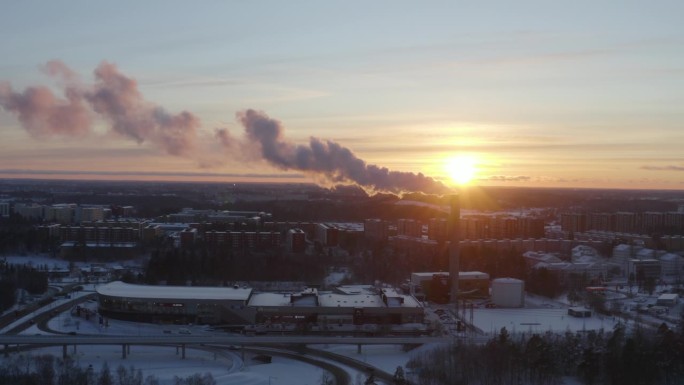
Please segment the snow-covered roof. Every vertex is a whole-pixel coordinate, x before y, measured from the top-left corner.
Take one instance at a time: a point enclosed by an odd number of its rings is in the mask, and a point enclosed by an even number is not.
[[[684,259],[682,256],[672,253],[668,253],[663,255],[659,258],[661,261],[680,261]]]
[[[631,251],[631,246],[627,244],[619,244],[615,246],[613,250],[616,251]]]
[[[373,295],[377,294],[377,290],[374,286],[370,285],[343,285],[335,287],[335,291],[348,295],[363,294],[369,295]]]
[[[252,295],[249,301],[248,305],[256,307],[265,306],[291,306],[291,293],[281,293],[265,292],[263,293],[256,293]]]
[[[497,278],[493,280],[493,282],[507,284],[516,284],[523,283],[523,281],[519,279],[513,278]]]
[[[679,297],[679,295],[675,293],[663,293],[665,294],[661,294],[658,298],[658,300],[668,300],[672,301],[673,300],[677,300]]]
[[[489,278],[489,274],[477,271],[459,271],[459,279],[469,279],[480,278],[482,279]],[[449,272],[414,272],[410,274],[417,278],[432,279],[433,276],[437,274],[440,275],[444,275],[449,276]]]
[[[86,242],[85,245],[90,248],[133,248],[139,245],[135,242]],[[78,242],[74,241],[66,241],[61,244],[62,247],[75,247]]]
[[[578,245],[572,249],[572,253],[574,254],[587,255],[597,255],[598,251],[594,248],[589,246],[583,245]]]
[[[128,284],[120,281],[116,281],[97,287],[97,293],[102,295],[132,298],[177,299],[218,300],[239,300],[243,301],[248,299],[252,290],[251,288],[217,287],[165,286],[140,285]]]
[[[489,274],[483,272],[475,271],[466,271],[464,272],[459,272],[459,279],[489,279]]]
[[[384,307],[385,305],[379,295],[365,294],[351,294],[321,293],[319,296],[319,305],[325,307]]]
[[[253,294],[250,299],[248,305],[256,307],[263,306],[280,306],[313,307],[317,306],[328,307],[420,307],[420,303],[416,301],[413,297],[400,294],[394,289],[390,288],[386,288],[382,289],[387,298],[387,304],[383,301],[382,296],[369,290],[363,290],[373,287],[366,285],[358,285],[358,292],[349,293],[306,291],[299,293],[273,293],[266,292]],[[357,286],[349,286],[345,289],[351,290],[351,288]]]
[[[541,253],[530,251],[523,254],[523,257],[529,259],[549,263],[557,263],[562,261],[558,256],[552,253]]]

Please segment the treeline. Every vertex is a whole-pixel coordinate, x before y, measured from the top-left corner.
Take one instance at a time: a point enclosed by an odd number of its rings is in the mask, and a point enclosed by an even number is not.
[[[458,343],[426,353],[412,359],[406,366],[417,376],[417,385],[501,385],[515,384],[536,385],[553,385],[562,383],[562,377],[573,377],[588,385],[667,385],[684,383],[684,336],[682,331],[669,330],[664,324],[656,331],[636,330],[628,333],[623,325],[619,325],[611,332],[601,331],[555,333],[510,336],[505,328],[501,329],[499,335],[483,345]]]
[[[146,284],[157,284],[164,280],[169,285],[185,285],[189,282],[193,285],[225,285],[235,281],[270,280],[321,282],[324,276],[327,265],[325,258],[305,255],[282,255],[278,253],[258,253],[242,252],[234,253],[229,250],[223,253],[191,252],[174,249],[154,251],[146,267],[143,279]]]
[[[48,288],[48,279],[46,271],[40,271],[31,266],[25,265],[20,266],[7,264],[0,264],[0,312],[12,307],[16,302],[16,292],[20,289],[24,290],[30,294],[35,295],[42,294],[46,292]]]
[[[9,218],[4,218],[0,217],[0,255],[14,253],[31,253],[39,250],[42,246],[38,241],[37,231],[35,227],[35,221],[27,220],[16,214],[12,213]]]
[[[57,359],[51,355],[38,355],[22,354],[4,359],[0,368],[0,384],[27,385],[160,385],[159,380],[151,374],[143,379],[142,371],[131,366],[127,368],[120,364],[113,372],[105,362],[99,371],[95,371],[92,367],[84,368],[77,366],[74,360],[68,357],[64,359]],[[197,374],[186,377],[174,377],[174,385],[217,385],[211,373]]]
[[[401,284],[412,272],[421,271],[449,271],[449,251],[446,247],[436,250],[434,254],[422,253],[407,253],[387,247],[376,246],[371,248],[354,259],[353,267],[355,275],[359,280],[367,282],[375,280],[395,284]],[[461,249],[459,266],[461,271],[479,271],[488,273],[491,278],[508,277],[526,280],[529,270],[521,253],[514,249],[504,252],[500,252],[490,248],[479,248],[468,246]]]

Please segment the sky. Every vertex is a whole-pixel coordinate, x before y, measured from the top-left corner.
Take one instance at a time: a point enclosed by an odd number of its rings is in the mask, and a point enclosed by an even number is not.
[[[684,189],[684,25],[681,21],[684,5],[679,1],[581,1],[565,2],[531,1],[437,1],[426,4],[412,1],[334,2],[304,1],[206,1],[198,3],[183,1],[80,1],[62,2],[5,0],[0,18],[0,177],[23,178],[184,180],[343,183],[356,183],[372,190],[435,192],[458,187],[458,181],[480,186],[671,189]]]

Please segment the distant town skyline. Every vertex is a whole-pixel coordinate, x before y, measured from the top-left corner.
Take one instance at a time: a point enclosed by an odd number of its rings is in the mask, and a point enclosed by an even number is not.
[[[427,5],[408,1],[350,2],[208,2],[197,4],[182,2],[6,2],[0,15],[0,51],[4,57],[0,67],[0,178],[159,180],[238,182],[313,182],[328,184],[349,180],[374,189],[435,191],[442,185],[656,189],[684,189],[684,29],[681,22],[684,4],[676,1],[634,2],[576,2],[561,4],[538,1],[475,3],[439,1]]]

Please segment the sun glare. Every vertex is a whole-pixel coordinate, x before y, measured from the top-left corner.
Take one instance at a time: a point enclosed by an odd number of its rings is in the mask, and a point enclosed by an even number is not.
[[[475,157],[461,155],[449,158],[445,161],[445,170],[453,182],[453,183],[461,185],[467,184],[473,180],[477,172]]]

